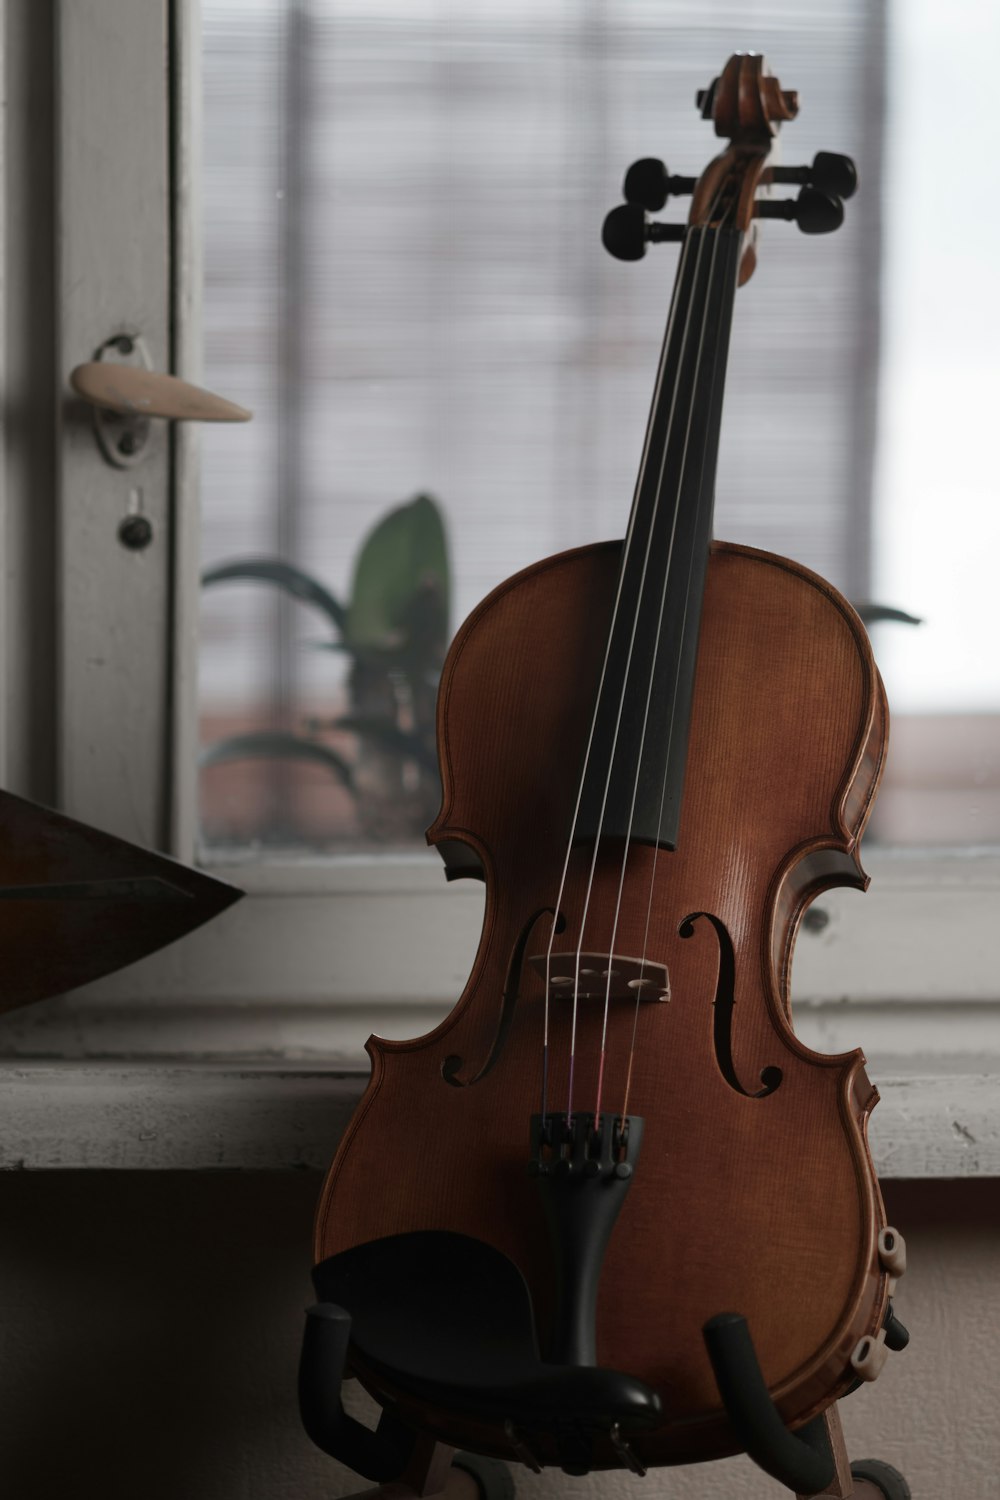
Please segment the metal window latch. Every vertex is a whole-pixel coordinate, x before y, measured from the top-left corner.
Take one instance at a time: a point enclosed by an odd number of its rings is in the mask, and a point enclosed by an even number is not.
[[[108,462],[118,468],[130,468],[142,458],[148,440],[150,419],[220,422],[246,422],[253,416],[249,410],[172,375],[154,371],[142,336],[118,333],[104,342],[93,360],[75,367],[68,378],[74,391],[93,406],[95,432],[99,446]]]

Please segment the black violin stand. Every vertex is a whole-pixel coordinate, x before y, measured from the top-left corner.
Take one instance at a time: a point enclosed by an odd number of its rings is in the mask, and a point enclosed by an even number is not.
[[[539,1353],[530,1296],[519,1270],[495,1248],[465,1235],[427,1230],[370,1242],[324,1260],[313,1272],[320,1303],[308,1310],[300,1370],[300,1407],[306,1431],[320,1448],[378,1486],[365,1499],[406,1500],[434,1494],[457,1500],[513,1500],[513,1482],[503,1461],[454,1451],[413,1428],[389,1405],[374,1432],[344,1412],[340,1394],[349,1348],[358,1365],[424,1406],[444,1408],[504,1429],[511,1458],[539,1472],[538,1448],[555,1452],[565,1473],[588,1473],[596,1440],[611,1444],[621,1466],[642,1474],[642,1433],[660,1422],[662,1408],[658,1393],[627,1374],[598,1367],[593,1356],[593,1310],[601,1254],[560,1270],[576,1279],[569,1322],[554,1338],[572,1356],[543,1361]],[[799,1497],[822,1495],[841,1500],[909,1500],[910,1490],[898,1471],[876,1461],[848,1464],[836,1406],[794,1433],[785,1427],[769,1395],[746,1322],[737,1314],[722,1314],[706,1323],[703,1333],[725,1408],[745,1450],[756,1463]]]

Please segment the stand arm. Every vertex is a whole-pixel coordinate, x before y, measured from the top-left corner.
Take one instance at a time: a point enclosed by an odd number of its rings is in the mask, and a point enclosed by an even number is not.
[[[299,1405],[305,1431],[319,1448],[366,1478],[381,1484],[397,1479],[403,1473],[414,1447],[415,1435],[386,1411],[374,1433],[346,1413],[340,1399],[352,1319],[344,1309],[331,1303],[320,1303],[308,1309],[299,1370]]]
[[[723,1312],[704,1324],[703,1334],[722,1400],[733,1426],[747,1453],[763,1470],[798,1494],[814,1495],[826,1489],[834,1475],[834,1460],[821,1417],[792,1434],[783,1422],[767,1390],[745,1318],[737,1314]]]

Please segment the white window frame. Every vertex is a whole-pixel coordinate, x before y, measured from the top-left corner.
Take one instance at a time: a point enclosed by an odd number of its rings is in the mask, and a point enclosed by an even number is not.
[[[101,455],[83,404],[66,399],[67,375],[117,333],[140,335],[155,369],[168,369],[171,361],[170,111],[165,63],[169,12],[166,0],[147,0],[125,7],[98,0],[60,0],[55,9],[56,371],[61,386],[57,408],[57,793],[59,806],[71,815],[126,838],[162,847],[166,838],[170,767],[172,569],[171,436],[164,423],[151,422],[147,451],[134,468],[114,468]],[[153,543],[143,551],[129,551],[116,537],[121,518],[140,509],[153,525]]]
[[[153,454],[140,471],[112,471],[96,451],[88,426],[67,399],[65,376],[119,325],[142,331],[158,366],[198,381],[200,333],[197,195],[199,0],[56,0],[58,316],[55,343],[58,440],[57,805],[76,817],[191,861],[195,855],[198,563],[197,432],[187,428],[155,434]],[[370,1029],[391,1035],[418,1035],[449,1009],[460,993],[476,947],[483,890],[468,881],[447,886],[436,853],[413,856],[210,866],[210,871],[245,887],[246,899],[207,927],[127,971],[76,993],[48,1019],[41,1008],[12,1033],[30,1046],[43,1030],[57,1049],[85,1018],[104,1018],[99,1050],[243,1053],[274,1050],[360,1060],[360,1042]],[[873,889],[863,901],[852,892],[829,893],[820,900],[828,925],[799,937],[794,991],[800,1031],[827,1051],[862,1043],[872,1056],[921,1058],[973,1054],[1000,1062],[1000,988],[991,939],[1000,904],[1000,854],[872,851]],[[115,518],[128,511],[136,484],[159,539],[146,555],[127,554],[115,541]],[[16,698],[4,698],[5,765],[24,764]],[[30,501],[15,486],[4,502],[8,532]],[[122,92],[113,109],[94,109],[99,78]],[[176,195],[171,229],[164,167],[171,151]],[[168,38],[180,65],[171,102],[166,66]],[[26,630],[27,614],[8,627],[7,660]],[[8,220],[4,236],[7,267],[20,263],[10,249],[19,227]],[[4,609],[32,607],[7,580]],[[110,143],[117,136],[122,156],[109,164]]]

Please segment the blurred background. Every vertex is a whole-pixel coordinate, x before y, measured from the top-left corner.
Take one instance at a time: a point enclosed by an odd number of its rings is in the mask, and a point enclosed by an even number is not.
[[[626,0],[203,0],[205,384],[255,410],[253,425],[204,431],[201,842],[213,854],[396,849],[418,844],[437,807],[432,701],[447,640],[477,601],[508,574],[550,552],[624,534],[678,249],[655,245],[639,264],[621,265],[601,249],[600,227],[634,158],[661,156],[672,171],[697,176],[720,145],[693,102],[733,50],[761,50],[802,111],[782,132],[778,159],[796,165],[827,149],[855,157],[862,183],[837,234],[809,239],[784,222],[763,225],[758,270],[737,298],[717,487],[716,536],[786,554],[825,575],[857,605],[875,601],[920,616],[924,623],[871,626],[893,713],[890,765],[870,835],[889,845],[981,846],[1000,843],[1000,697],[994,577],[1000,532],[992,427],[1000,301],[991,262],[999,228],[988,107],[1000,34],[1000,9],[966,0],[737,3]],[[672,200],[662,218],[682,218],[688,200]]]

